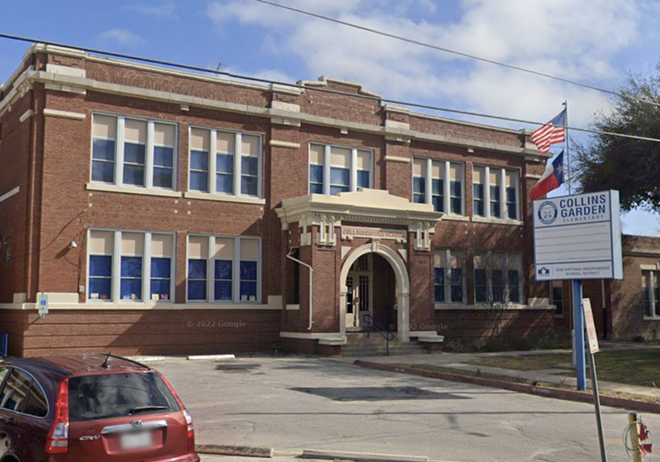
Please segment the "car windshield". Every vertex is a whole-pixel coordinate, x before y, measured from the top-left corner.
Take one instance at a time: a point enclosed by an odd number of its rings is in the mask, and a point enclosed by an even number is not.
[[[167,412],[180,410],[174,397],[162,379],[156,373],[123,373],[119,374],[96,375],[70,378],[69,383],[69,416],[71,422],[85,421],[132,415],[136,413],[142,414]]]

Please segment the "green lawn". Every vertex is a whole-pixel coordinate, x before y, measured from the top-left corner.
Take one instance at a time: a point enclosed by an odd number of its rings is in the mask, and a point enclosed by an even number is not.
[[[660,387],[660,350],[638,350],[636,351],[622,351],[600,352],[595,355],[595,362],[599,380],[651,387]],[[487,366],[529,371],[531,370],[550,369],[554,366],[571,365],[571,354],[561,354],[546,354],[519,356],[484,357],[473,360],[469,364],[480,366]],[[584,358],[587,362],[587,370],[589,373],[588,358]]]

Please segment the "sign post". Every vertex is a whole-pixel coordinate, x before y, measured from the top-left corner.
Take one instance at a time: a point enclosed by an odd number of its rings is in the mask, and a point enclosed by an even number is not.
[[[588,344],[588,352],[592,381],[592,385],[597,422],[600,447],[601,457],[602,462],[607,462],[607,454],[604,439],[604,435],[597,378],[596,367],[594,358],[594,354],[598,352],[599,348],[596,329],[591,306],[590,299],[586,298],[582,300],[585,325],[587,334]]]
[[[574,353],[577,376],[577,386],[578,390],[586,390],[586,371],[584,343],[584,320],[582,307],[583,297],[583,289],[581,280],[572,280],[573,290],[573,317],[574,321],[575,349]]]

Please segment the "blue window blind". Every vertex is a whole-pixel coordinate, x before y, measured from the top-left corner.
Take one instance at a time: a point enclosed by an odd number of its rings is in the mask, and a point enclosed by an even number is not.
[[[126,300],[142,300],[142,257],[121,257],[121,270],[120,293],[120,298]]]
[[[192,259],[188,261],[188,300],[207,300],[207,259]]]
[[[488,282],[487,271],[484,269],[475,269],[475,296],[476,302],[484,303],[488,301]]]
[[[258,179],[259,159],[256,157],[246,156],[242,156],[241,161],[241,194],[252,196],[258,197]]]
[[[257,284],[258,280],[257,261],[240,261],[240,301],[257,301]]]
[[[462,214],[462,181],[450,181],[450,205],[452,214]]]
[[[145,145],[136,143],[124,142],[124,153],[123,180],[124,184],[129,184],[139,186],[145,186]]]
[[[216,192],[228,194],[234,194],[234,155],[230,154],[217,154],[216,159]]]
[[[190,189],[204,192],[208,192],[208,152],[204,151],[196,151],[191,151],[190,164]]]
[[[338,194],[342,192],[346,192],[350,191],[350,169],[334,167],[331,167],[330,172],[330,194],[334,195]]]
[[[495,185],[490,185],[490,216],[494,218],[499,218],[500,216],[501,209],[500,190],[499,186]]]
[[[484,200],[484,185],[475,183],[473,186],[473,211],[474,215],[485,217]]]
[[[370,178],[370,171],[366,170],[357,170],[357,187],[364,188],[369,188],[371,187]]]
[[[435,211],[444,212],[444,179],[432,179],[432,203]]]
[[[516,270],[508,270],[508,287],[509,301],[515,303],[520,303],[520,273]]]
[[[451,267],[451,286],[450,290],[451,294],[451,302],[463,302],[463,273],[461,268],[457,268]]]
[[[92,181],[96,181],[108,183],[114,183],[115,155],[115,140],[100,139],[96,138],[93,141],[92,166]]]
[[[323,165],[310,164],[310,194],[323,194],[323,190],[324,170]]]
[[[215,292],[214,300],[232,301],[233,297],[232,295],[233,277],[233,264],[232,260],[215,260],[215,286],[214,284]]]
[[[516,187],[506,187],[506,198],[507,214],[508,218],[513,219],[517,219],[517,208],[516,191]]]
[[[505,301],[504,296],[504,274],[503,270],[497,269],[493,269],[491,273],[492,275],[492,301],[501,303]]]
[[[171,300],[171,258],[160,258],[152,257],[151,262],[151,274],[150,287],[151,291],[150,295],[152,300]]]
[[[425,194],[426,190],[425,177],[413,177],[413,202],[418,203],[426,203]]]
[[[111,299],[112,279],[112,256],[105,256],[91,255],[89,258],[89,299],[94,299],[107,300]]]
[[[444,268],[434,268],[434,296],[435,302],[445,302],[445,279]]]
[[[153,186],[168,189],[173,189],[174,152],[174,149],[170,147],[158,146],[154,146],[153,177]]]

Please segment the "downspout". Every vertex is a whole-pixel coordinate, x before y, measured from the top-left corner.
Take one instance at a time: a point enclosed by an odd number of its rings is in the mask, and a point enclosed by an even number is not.
[[[310,282],[309,287],[309,321],[308,330],[312,329],[313,322],[312,318],[313,310],[313,294],[312,290],[313,286],[313,270],[312,266],[292,256],[291,253],[294,249],[290,249],[286,257],[291,260],[295,262],[308,268],[309,270],[309,278]]]

